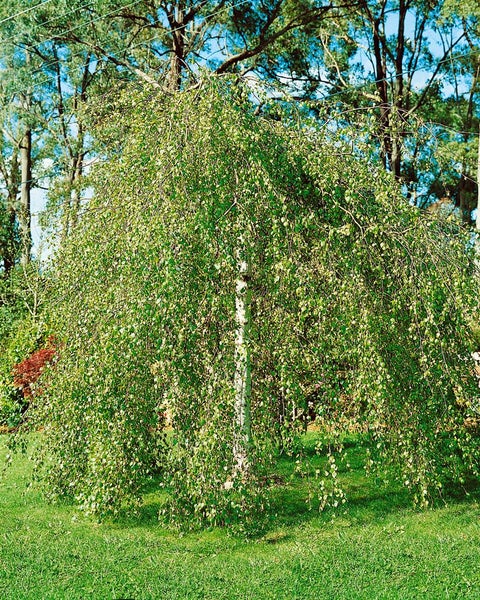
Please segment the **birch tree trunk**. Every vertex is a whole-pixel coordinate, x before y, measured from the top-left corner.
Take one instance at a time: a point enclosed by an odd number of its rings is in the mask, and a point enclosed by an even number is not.
[[[475,252],[474,259],[477,272],[480,272],[480,127],[479,125],[478,144],[477,169],[477,204],[475,224]],[[480,387],[480,381],[479,384]]]
[[[249,450],[251,442],[251,421],[250,417],[251,401],[251,361],[249,340],[251,321],[251,291],[249,283],[250,277],[250,266],[244,240],[240,239],[238,256],[238,273],[236,283],[236,294],[235,298],[236,310],[235,368],[234,385],[235,392],[234,411],[234,444],[233,449],[236,473],[246,475],[249,469]]]

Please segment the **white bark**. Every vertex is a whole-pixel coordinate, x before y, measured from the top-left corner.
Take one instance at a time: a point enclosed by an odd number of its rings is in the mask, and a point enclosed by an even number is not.
[[[234,445],[233,449],[236,471],[245,475],[249,467],[248,458],[251,441],[251,424],[250,417],[251,395],[251,360],[249,342],[249,337],[251,321],[251,290],[249,285],[250,273],[249,262],[242,242],[238,258],[238,274],[236,284],[236,324],[235,355],[235,367],[234,388],[235,392],[234,411]]]
[[[475,229],[475,264],[477,273],[477,277],[480,272],[480,128],[479,130],[478,148],[477,171],[477,207]]]

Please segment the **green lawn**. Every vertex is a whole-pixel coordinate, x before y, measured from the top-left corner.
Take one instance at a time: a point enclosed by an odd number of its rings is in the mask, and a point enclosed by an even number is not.
[[[78,514],[74,507],[46,505],[37,490],[24,491],[30,468],[27,460],[19,458],[0,484],[0,599],[7,599],[183,599],[377,599],[390,598],[407,599],[480,598],[480,507],[475,498],[424,512],[414,511],[402,491],[365,478],[361,469],[342,474],[351,500],[345,510],[332,519],[332,512],[321,513],[307,508],[308,481],[304,478],[292,477],[293,463],[285,458],[278,464],[278,472],[286,478],[285,486],[276,490],[274,499],[276,515],[262,537],[248,541],[230,536],[222,529],[181,535],[161,527],[156,518],[158,497],[148,493],[140,519],[99,525]],[[361,450],[354,445],[349,449],[350,461],[354,465]],[[5,438],[0,436],[0,445],[3,453]]]

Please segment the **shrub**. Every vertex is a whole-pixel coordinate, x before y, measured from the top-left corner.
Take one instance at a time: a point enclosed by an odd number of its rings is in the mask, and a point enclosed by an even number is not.
[[[42,345],[45,338],[46,327],[41,318],[41,313],[44,283],[44,279],[38,272],[38,266],[34,262],[27,268],[14,268],[7,278],[0,279],[0,426],[16,427],[21,420],[27,404],[23,392],[15,385],[13,371],[14,367]]]
[[[41,342],[42,338],[43,326],[35,322],[28,316],[16,322],[7,338],[3,340],[3,351],[0,357],[0,425],[11,427],[18,426],[28,405],[28,401],[21,388],[15,382],[14,368],[24,359],[32,354]]]
[[[54,343],[54,338],[50,337],[48,341],[49,346],[35,351],[28,357],[21,362],[14,366],[13,371],[14,378],[13,385],[22,392],[24,398],[27,399],[35,393],[39,394],[39,390],[35,389],[35,385],[46,366],[52,362],[57,352]]]

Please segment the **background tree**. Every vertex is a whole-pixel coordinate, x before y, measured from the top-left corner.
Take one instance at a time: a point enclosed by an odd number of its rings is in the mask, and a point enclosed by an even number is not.
[[[25,95],[35,78],[33,95],[44,100],[41,108],[42,126],[53,133],[47,146],[34,139],[33,144],[49,152],[55,166],[50,168],[53,186],[52,205],[65,203],[62,230],[68,233],[70,205],[75,208],[71,216],[75,222],[80,188],[79,179],[91,140],[81,124],[78,108],[87,102],[87,87],[92,95],[105,93],[118,81],[139,80],[176,89],[194,82],[200,64],[220,73],[235,70],[280,82],[300,97],[317,99],[321,96],[346,103],[344,114],[354,115],[357,109],[372,111],[376,115],[378,127],[372,144],[378,143],[382,162],[405,184],[410,200],[422,206],[450,195],[460,207],[463,218],[469,219],[472,194],[471,167],[457,180],[458,160],[469,163],[469,150],[462,160],[453,149],[467,146],[464,134],[449,137],[439,124],[466,132],[475,127],[475,76],[469,100],[446,98],[442,77],[462,92],[467,70],[462,70],[462,53],[475,47],[475,7],[455,11],[465,23],[441,20],[441,14],[449,11],[448,5],[417,0],[329,3],[286,0],[270,3],[243,1],[230,5],[220,2],[161,2],[98,0],[88,4],[47,1],[27,10],[20,0],[5,6],[1,27],[6,37],[4,48],[5,57],[28,53],[35,65],[30,83],[17,88],[17,96]],[[422,130],[421,120],[436,121],[436,127]],[[464,115],[460,121],[450,116],[452,106]],[[438,177],[448,167],[447,178]],[[427,73],[424,82],[419,73]]]
[[[405,187],[405,192],[413,203],[422,206],[449,196],[460,208],[465,220],[471,218],[467,200],[472,190],[471,174],[457,179],[458,152],[452,154],[455,141],[469,155],[464,132],[475,127],[476,85],[475,68],[469,72],[465,67],[468,61],[476,60],[471,38],[458,21],[441,17],[449,10],[443,4],[412,0],[393,2],[389,0],[372,3],[363,0],[350,10],[340,11],[315,26],[289,56],[287,48],[278,54],[284,57],[284,81],[288,82],[296,97],[322,99],[316,104],[323,120],[325,105],[334,107],[327,119],[337,119],[338,126],[355,121],[359,112],[366,111],[376,116],[377,131],[370,145],[378,145],[381,162]],[[465,85],[471,89],[468,99],[464,94]]]
[[[5,74],[14,83],[6,97],[6,102],[11,102],[14,96],[25,114],[35,114],[36,124],[41,124],[42,136],[25,129],[20,155],[25,171],[25,183],[22,188],[25,227],[19,225],[19,231],[25,231],[25,248],[29,247],[27,206],[31,187],[40,174],[47,175],[50,192],[50,217],[60,218],[60,223],[54,226],[64,238],[77,219],[82,186],[81,179],[92,140],[82,121],[81,110],[87,103],[89,95],[105,94],[120,82],[131,80],[144,81],[154,86],[163,85],[174,91],[194,80],[199,65],[206,64],[219,73],[240,68],[246,71],[258,68],[267,49],[272,54],[282,43],[294,45],[296,35],[338,10],[332,3],[316,2],[308,4],[283,0],[274,3],[240,2],[230,5],[223,2],[180,2],[175,3],[116,0],[97,0],[88,4],[46,1],[26,10],[23,1],[17,0],[3,7],[0,22],[4,43],[3,47]],[[46,169],[41,169],[34,178],[27,156],[32,153],[43,157]],[[30,64],[23,77],[18,77],[18,62],[21,56],[29,58]],[[25,122],[34,125],[30,116]]]
[[[31,220],[31,190],[33,183],[33,166],[35,157],[32,145],[33,130],[37,121],[34,114],[33,99],[28,89],[17,92],[16,87],[18,81],[26,81],[30,74],[30,62],[26,53],[20,53],[13,57],[4,57],[3,63],[5,67],[1,83],[3,98],[1,111],[2,125],[2,151],[0,173],[5,193],[4,208],[5,213],[3,235],[3,266],[4,276],[8,275],[17,260],[17,249],[20,253],[21,261],[25,267],[30,262],[32,243]]]
[[[322,2],[305,3],[283,0],[271,3],[243,1],[229,5],[222,1],[180,1],[172,3],[139,1],[127,3],[116,0],[98,0],[87,7],[81,5],[77,8],[70,5],[56,6],[56,19],[50,19],[50,7],[36,11],[33,16],[29,12],[25,17],[33,30],[32,20],[45,24],[40,36],[62,43],[82,45],[96,56],[98,60],[111,62],[122,72],[157,86],[164,80],[170,89],[180,89],[185,72],[195,72],[200,64],[208,63],[219,73],[237,68],[252,69],[257,58],[275,43],[287,37],[291,32],[305,28],[312,23],[317,22],[336,9],[334,4]],[[72,19],[76,26],[68,27]]]
[[[444,9],[444,18],[451,26],[463,31],[469,49],[458,56],[454,56],[455,61],[459,68],[459,74],[464,76],[463,80],[459,77],[453,79],[453,91],[450,101],[454,100],[457,107],[453,114],[456,120],[455,127],[461,131],[455,136],[452,135],[453,157],[455,163],[457,175],[457,186],[455,190],[455,204],[459,206],[462,218],[466,223],[472,223],[473,219],[472,209],[476,208],[478,213],[479,189],[478,185],[479,127],[478,101],[480,68],[479,54],[480,31],[478,25],[479,10],[477,4],[468,1],[457,5],[447,0]]]

